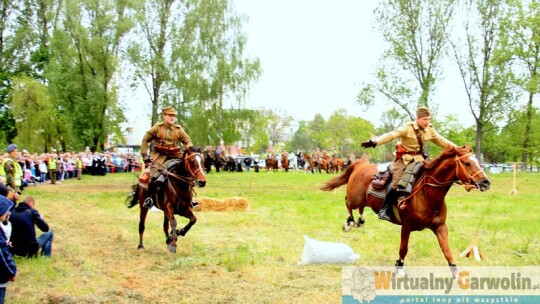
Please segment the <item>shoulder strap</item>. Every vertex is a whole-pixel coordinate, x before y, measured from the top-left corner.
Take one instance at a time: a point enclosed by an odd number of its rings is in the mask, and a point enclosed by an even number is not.
[[[418,143],[420,147],[420,152],[423,156],[424,153],[423,152],[423,142],[422,142],[420,133],[418,129],[415,129],[413,126],[413,128],[415,132]]]

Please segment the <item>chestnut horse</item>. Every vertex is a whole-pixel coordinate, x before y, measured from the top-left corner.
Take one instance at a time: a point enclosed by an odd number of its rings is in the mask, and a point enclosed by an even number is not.
[[[288,155],[284,153],[281,156],[281,165],[285,172],[288,172],[289,170],[289,162]]]
[[[200,153],[192,153],[185,151],[182,159],[175,160],[168,165],[166,170],[164,170],[165,180],[162,187],[155,200],[155,206],[164,212],[164,220],[163,227],[169,252],[175,253],[177,245],[177,235],[184,236],[197,221],[191,207],[194,186],[204,187],[206,184],[206,179],[202,163],[203,159]],[[140,239],[138,249],[144,249],[143,240],[143,236],[145,229],[145,222],[149,209],[142,205],[146,197],[146,191],[137,183],[134,187],[134,192],[128,207],[131,208],[139,203],[140,210],[139,233]],[[189,219],[188,224],[180,230],[176,230],[177,224],[174,213]]]
[[[276,158],[272,155],[273,156],[268,156],[265,161],[267,172],[277,172],[278,168],[278,163]]]
[[[411,194],[399,203],[399,208],[393,207],[397,213],[392,222],[401,226],[401,242],[399,252],[399,258],[396,262],[396,266],[402,266],[408,250],[409,233],[429,228],[435,233],[445,258],[455,274],[455,266],[454,259],[448,244],[448,229],[445,222],[447,213],[445,197],[451,186],[455,183],[465,186],[468,191],[474,188],[484,191],[489,189],[490,181],[472,154],[469,146],[446,149],[436,158],[429,162],[424,162],[424,167],[418,174],[416,183]],[[320,188],[326,192],[347,184],[347,193],[345,199],[349,214],[347,225],[354,224],[353,209],[359,209],[358,227],[364,224],[363,211],[365,207],[370,207],[377,214],[381,208],[383,200],[367,193],[371,182],[377,171],[377,164],[370,164],[360,160],[349,166],[345,172],[331,179]]]
[[[318,167],[318,162],[316,162],[313,160],[311,155],[306,153],[304,156],[306,161],[309,165],[311,173],[314,173],[315,170],[318,170],[320,174],[321,173],[320,169]]]

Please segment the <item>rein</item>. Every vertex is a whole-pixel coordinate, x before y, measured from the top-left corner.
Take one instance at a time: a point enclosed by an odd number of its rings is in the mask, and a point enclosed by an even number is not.
[[[168,172],[168,174],[176,179],[184,182],[192,186],[195,185],[195,180],[196,180],[195,176],[197,172],[201,171],[200,167],[195,170],[193,170],[190,164],[189,159],[189,158],[198,156],[197,155],[197,153],[194,153],[187,156],[183,158],[184,167],[188,173],[188,176],[181,176],[177,174],[170,172]]]
[[[456,176],[460,175],[459,174],[459,167],[462,170],[468,179],[468,183],[463,183],[460,179],[442,182],[440,182],[434,177],[430,175],[423,174],[416,184],[412,191],[409,195],[398,201],[398,207],[403,210],[406,206],[406,201],[418,192],[422,188],[425,186],[436,187],[445,187],[450,186],[455,183],[464,187],[468,191],[469,191],[475,188],[474,184],[474,177],[478,174],[482,172],[482,169],[473,174],[470,174],[464,165],[461,159],[468,157],[472,155],[472,153],[468,153],[461,156],[456,155],[454,159],[456,163]],[[428,178],[433,180],[434,183],[427,182]]]
[[[189,185],[189,188],[193,191],[195,196],[196,196],[196,194],[193,188],[196,185],[195,180],[196,182],[195,174],[200,171],[200,168],[198,168],[194,171],[193,171],[191,166],[188,160],[189,160],[190,157],[194,157],[199,153],[194,153],[184,157],[183,162],[184,162],[184,166],[189,175],[190,176],[183,176],[170,172],[167,173],[167,177],[171,176],[172,177]],[[179,197],[175,187],[171,187],[175,195],[175,196]],[[167,182],[172,186],[172,184],[171,179],[167,178]]]

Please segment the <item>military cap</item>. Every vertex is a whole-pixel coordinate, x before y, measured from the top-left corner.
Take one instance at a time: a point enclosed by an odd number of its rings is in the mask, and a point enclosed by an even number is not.
[[[162,109],[162,114],[177,115],[177,111],[171,106],[167,107],[166,107]]]
[[[8,145],[8,146],[6,150],[7,153],[9,153],[17,149],[18,149],[17,145],[13,144],[12,144]]]
[[[424,117],[431,116],[431,114],[430,110],[426,107],[419,107],[416,112],[417,119],[418,118],[420,118]]]

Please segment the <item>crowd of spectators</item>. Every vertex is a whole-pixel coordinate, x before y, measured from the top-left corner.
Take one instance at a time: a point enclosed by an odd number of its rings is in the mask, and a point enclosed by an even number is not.
[[[97,175],[105,175],[110,173],[129,172],[133,172],[140,171],[141,167],[140,155],[137,153],[132,153],[96,152],[86,151],[78,153],[73,152],[59,153],[54,149],[49,153],[31,153],[24,149],[15,157],[23,171],[23,188],[30,184],[50,183],[74,178],[80,179],[82,174]],[[0,165],[8,155],[6,153],[0,155]],[[56,164],[55,170],[51,169],[51,162]]]

